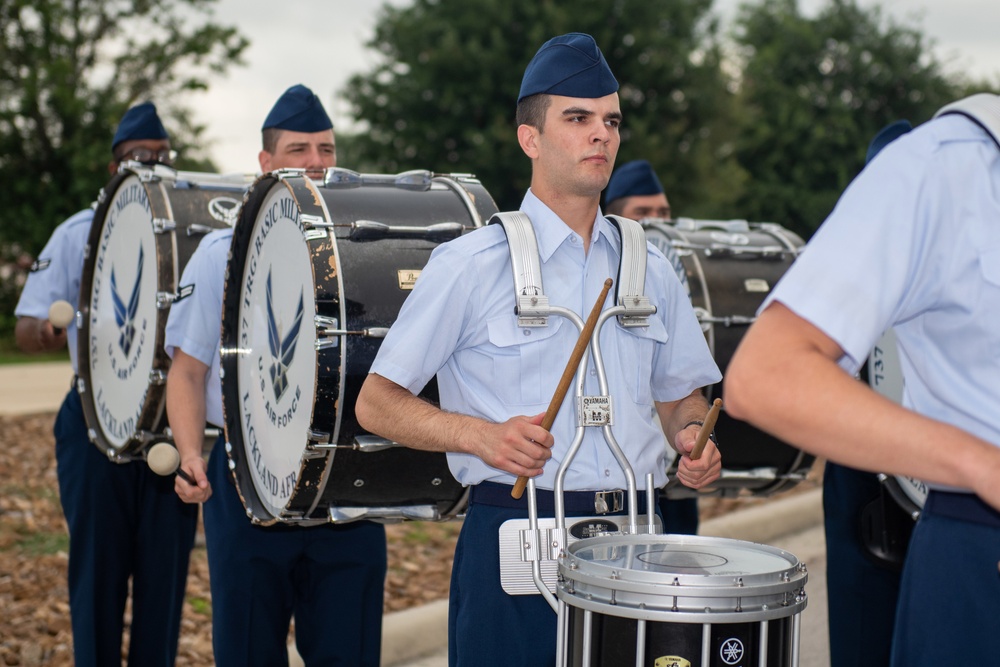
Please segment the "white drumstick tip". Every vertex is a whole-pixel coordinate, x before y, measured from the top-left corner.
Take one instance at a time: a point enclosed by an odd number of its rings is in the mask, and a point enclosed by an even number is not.
[[[54,328],[65,329],[73,320],[75,316],[75,309],[70,303],[64,300],[58,300],[51,304],[49,310],[49,320]]]

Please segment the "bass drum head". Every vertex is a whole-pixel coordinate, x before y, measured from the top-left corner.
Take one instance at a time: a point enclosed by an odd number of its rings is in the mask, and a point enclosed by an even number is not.
[[[883,396],[899,404],[903,403],[905,384],[895,331],[890,329],[884,333],[871,352],[861,374],[870,387]],[[892,498],[914,518],[918,516],[927,498],[928,486],[922,481],[911,477],[901,476],[884,476],[883,483]]]
[[[311,254],[304,236],[297,204],[289,188],[279,186],[268,189],[260,205],[248,208],[262,213],[254,219],[243,221],[236,231],[242,241],[233,243],[233,262],[242,267],[242,273],[228,278],[239,282],[232,286],[242,305],[236,333],[240,353],[235,356],[236,382],[242,391],[239,396],[229,396],[228,408],[235,408],[239,423],[245,425],[241,438],[229,440],[243,445],[246,455],[237,459],[243,463],[235,469],[242,490],[251,485],[255,493],[243,497],[261,505],[254,512],[279,517],[292,496],[300,467],[303,445],[309,438],[316,381],[316,331],[314,321],[316,313]]]
[[[106,203],[98,208],[90,235],[81,297],[83,318],[80,342],[80,374],[91,397],[83,403],[92,403],[90,424],[93,438],[117,452],[130,442],[140,427],[143,409],[157,355],[158,331],[158,252],[149,193],[146,186],[135,174],[126,174],[111,181]]]

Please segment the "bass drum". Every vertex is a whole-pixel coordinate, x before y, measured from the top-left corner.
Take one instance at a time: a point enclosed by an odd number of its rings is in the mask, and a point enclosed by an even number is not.
[[[715,221],[682,218],[675,222],[643,220],[648,240],[661,249],[674,264],[689,295],[713,356],[723,374],[747,328],[755,321],[758,307],[797,256],[804,244],[800,237],[776,223],[750,223],[741,220]],[[815,458],[742,421],[728,416],[724,402],[715,428],[723,463],[721,478],[707,491],[694,491],[676,482],[676,460],[666,494],[675,498],[708,495],[735,496],[748,491],[751,495],[766,496],[790,488],[806,477]],[[722,382],[708,388],[708,402],[722,396]]]
[[[77,383],[90,440],[113,461],[120,463],[142,458],[150,443],[168,439],[165,409],[165,383],[170,361],[163,348],[164,332],[171,304],[177,297],[178,283],[185,265],[206,233],[233,224],[247,183],[244,178],[175,171],[168,167],[126,163],[100,192],[86,248],[77,316],[79,372]]]
[[[354,416],[355,402],[382,340],[435,246],[487,221],[498,209],[478,180],[468,176],[439,176],[423,171],[391,175],[364,175],[332,168],[323,182],[313,182],[296,169],[264,175],[251,187],[234,232],[224,294],[221,352],[226,443],[239,494],[252,521],[259,524],[450,518],[465,509],[466,491],[451,475],[444,454],[412,450],[363,431]],[[436,384],[430,383],[421,396],[436,403]]]
[[[862,370],[862,377],[876,392],[897,403],[902,404],[905,386],[895,330],[889,329],[876,344]],[[879,474],[878,478],[891,498],[915,521],[919,517],[928,494],[928,488],[923,481],[907,476],[894,476]]]

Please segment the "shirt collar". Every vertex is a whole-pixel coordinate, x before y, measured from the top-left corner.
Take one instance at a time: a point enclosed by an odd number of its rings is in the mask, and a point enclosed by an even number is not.
[[[529,188],[520,206],[520,211],[526,214],[530,219],[535,232],[540,258],[543,262],[547,261],[568,238],[575,233],[566,223],[535,195]],[[598,244],[600,236],[605,236],[610,247],[619,254],[617,239],[618,234],[612,230],[612,225],[604,216],[599,207],[593,224],[592,241]]]

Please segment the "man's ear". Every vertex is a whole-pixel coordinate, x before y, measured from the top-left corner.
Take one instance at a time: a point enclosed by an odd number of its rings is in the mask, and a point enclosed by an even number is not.
[[[118,171],[119,163],[114,160],[108,162],[108,171],[111,176],[116,175]]]
[[[529,158],[534,159],[538,157],[538,137],[540,133],[538,129],[530,125],[522,124],[517,129],[517,133],[519,144],[523,151]]]
[[[266,173],[273,170],[270,167],[272,157],[270,153],[264,150],[261,150],[258,155],[259,164],[261,169],[261,172]]]

